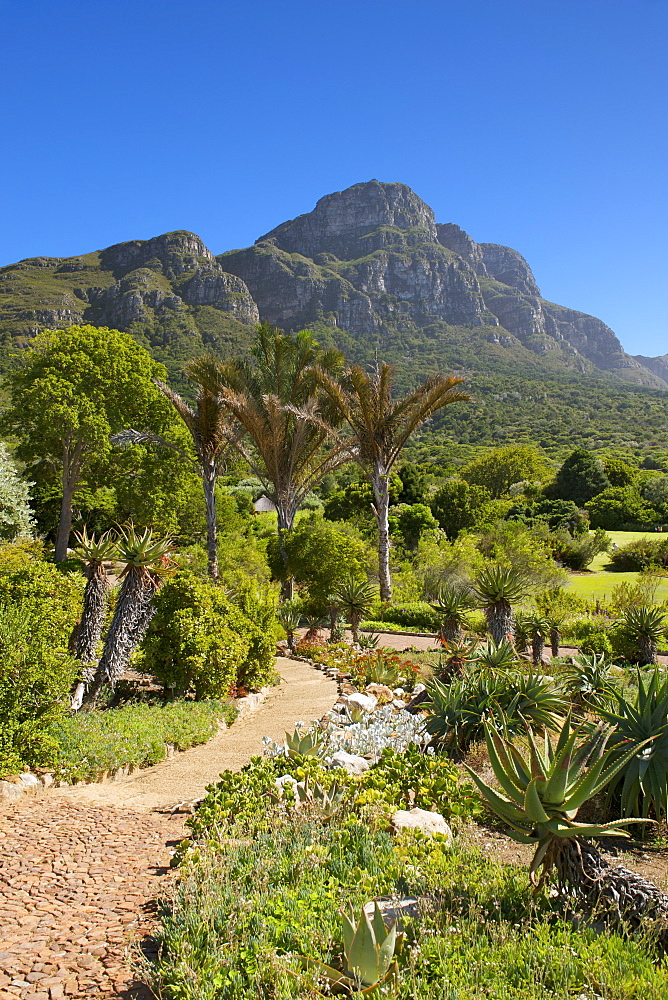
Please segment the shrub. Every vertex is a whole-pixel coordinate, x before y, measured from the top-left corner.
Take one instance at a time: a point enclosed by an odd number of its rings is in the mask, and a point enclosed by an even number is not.
[[[382,621],[392,623],[407,628],[432,632],[436,630],[440,624],[441,616],[429,604],[421,602],[416,602],[397,605],[385,605],[382,612]]]
[[[613,653],[613,648],[610,634],[601,624],[590,619],[581,619],[574,623],[571,632],[577,644],[583,653],[603,655],[607,658],[611,657]]]
[[[654,539],[644,538],[635,540],[626,545],[619,548],[611,554],[611,562],[618,571],[641,571],[652,566],[658,566],[665,567],[668,563],[668,537]]]
[[[274,663],[275,636],[271,626],[256,624],[229,600],[221,589],[186,572],[180,572],[164,585],[156,597],[156,611],[143,644],[143,651],[138,663],[139,670],[152,674],[170,691],[181,694],[193,689],[197,698],[223,697],[238,683],[258,685],[268,679]]]
[[[554,550],[555,558],[565,566],[573,570],[582,570],[586,569],[598,553],[609,549],[611,542],[610,538],[603,529],[599,528],[592,534],[582,534],[573,538],[569,535],[556,536],[554,542]]]
[[[49,727],[65,713],[69,692],[77,673],[78,665],[62,646],[55,644],[49,621],[39,616],[27,601],[10,607],[0,606],[0,776],[48,763],[53,749],[53,738]]]

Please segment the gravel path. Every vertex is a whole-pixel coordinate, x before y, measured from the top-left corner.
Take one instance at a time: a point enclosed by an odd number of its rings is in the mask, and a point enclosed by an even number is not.
[[[151,993],[134,979],[128,960],[128,943],[142,941],[142,948],[150,956],[156,897],[165,890],[172,876],[168,866],[174,848],[183,837],[185,816],[157,812],[183,800],[199,797],[224,768],[238,769],[262,749],[262,735],[279,738],[300,719],[307,721],[325,714],[337,698],[336,684],[305,663],[279,658],[276,663],[283,680],[258,710],[202,746],[115,783],[53,790],[36,798],[22,800],[0,814],[0,1000],[25,996],[38,1000],[58,1000],[62,997],[149,998]]]

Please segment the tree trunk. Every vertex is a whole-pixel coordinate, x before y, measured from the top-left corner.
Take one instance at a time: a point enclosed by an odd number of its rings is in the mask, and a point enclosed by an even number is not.
[[[205,499],[207,532],[208,574],[216,582],[219,577],[219,572],[217,546],[217,516],[215,490],[217,469],[215,459],[206,459],[203,464],[203,483]]]
[[[392,596],[392,587],[390,571],[389,500],[389,474],[378,465],[374,471],[372,482],[375,500],[374,511],[378,525],[379,585],[381,601],[391,602]]]
[[[295,513],[285,508],[284,504],[276,503],[277,509],[278,533],[278,541],[280,554],[286,574],[289,572],[287,551],[285,545],[285,533],[291,531],[293,526]],[[286,577],[281,583],[281,594],[282,600],[293,600],[294,596],[294,577],[291,575],[286,575]]]
[[[532,638],[532,661],[534,666],[541,666],[545,643],[543,633],[535,633]]]
[[[638,648],[640,652],[640,666],[656,665],[657,661],[657,644],[650,639],[643,637],[639,637],[637,641]]]
[[[123,676],[129,664],[131,656],[141,639],[152,615],[151,606],[157,587],[156,578],[131,570],[125,577],[111,623],[106,637],[102,656],[98,664],[93,681],[84,699],[84,705],[90,708],[94,706],[105,682],[109,683],[113,689]]]
[[[109,585],[106,573],[102,565],[89,568],[88,573],[88,579],[84,594],[82,614],[77,633],[75,649],[75,657],[86,665],[96,660],[97,647],[101,636],[107,604]]]
[[[550,634],[551,652],[552,658],[557,658],[559,655],[559,648],[561,637],[559,627],[551,627]]]
[[[65,469],[63,475],[63,491],[61,505],[61,510],[58,528],[57,539],[55,549],[55,562],[63,562],[67,557],[67,553],[72,522],[72,507],[73,497],[77,482],[68,478]]]
[[[446,619],[441,623],[439,634],[439,638],[442,643],[457,642],[461,637],[461,627],[459,621],[452,619]]]
[[[497,646],[504,641],[513,642],[513,618],[512,609],[508,601],[502,600],[485,609],[488,626],[491,636]]]
[[[556,850],[555,863],[561,889],[567,888],[574,892],[585,904],[591,915],[615,926],[625,922],[635,928],[643,927],[656,942],[664,953],[668,948],[668,896],[646,879],[622,866],[612,865],[602,857],[595,845],[587,841],[567,839],[561,842]],[[650,928],[650,922],[656,922],[656,927]]]

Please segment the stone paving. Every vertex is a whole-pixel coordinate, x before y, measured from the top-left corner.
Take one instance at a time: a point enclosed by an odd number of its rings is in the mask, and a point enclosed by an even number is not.
[[[88,997],[129,1000],[147,1000],[153,995],[132,973],[132,951],[151,957],[157,908],[156,898],[166,893],[175,874],[168,866],[174,849],[186,834],[185,815],[160,811],[190,796],[199,796],[224,768],[238,769],[262,749],[261,737],[265,734],[278,738],[299,719],[318,717],[330,709],[337,697],[337,684],[305,663],[278,657],[277,664],[283,680],[258,711],[204,745],[178,755],[174,760],[108,785],[94,784],[51,790],[39,796],[25,798],[0,810],[0,1000],[25,997],[35,1000]]]
[[[134,979],[128,957],[128,940],[143,941],[148,955],[151,950],[150,936],[156,912],[156,898],[172,877],[169,865],[172,851],[184,835],[184,816],[169,817],[102,807],[83,806],[45,796],[22,801],[0,814],[0,1000],[25,996],[38,1000],[58,1000],[63,997],[148,998],[152,994]]]

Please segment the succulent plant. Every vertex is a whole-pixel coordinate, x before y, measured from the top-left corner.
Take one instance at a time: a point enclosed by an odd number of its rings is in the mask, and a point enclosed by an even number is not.
[[[637,751],[637,746],[616,757],[607,745],[612,729],[599,725],[592,734],[590,727],[572,728],[570,717],[566,717],[555,745],[546,732],[540,749],[531,729],[527,726],[528,756],[523,756],[513,741],[502,736],[498,728],[488,723],[485,727],[485,738],[491,766],[502,792],[488,786],[470,766],[463,764],[492,811],[508,825],[511,838],[521,843],[535,845],[536,849],[530,868],[530,879],[534,885],[544,883],[552,869],[556,867],[561,885],[578,883],[582,873],[571,871],[578,851],[568,850],[578,838],[629,837],[628,832],[619,827],[638,820],[624,819],[601,824],[577,823],[576,817],[580,808],[614,779]],[[543,870],[538,884],[535,875],[541,865]]]
[[[338,970],[315,960],[307,960],[307,965],[317,971],[327,980],[332,988],[350,994],[359,992],[370,993],[383,984],[398,979],[398,964],[395,956],[400,952],[404,936],[397,933],[396,921],[387,927],[378,903],[374,901],[374,912],[371,918],[363,907],[357,921],[352,908],[342,914],[342,928],[344,969]]]
[[[473,607],[473,601],[470,591],[450,584],[442,584],[439,588],[436,600],[431,606],[441,617],[439,637],[442,642],[451,642],[459,639],[463,631],[469,627],[469,620],[468,613]]]
[[[299,728],[296,727],[292,735],[286,732],[286,739],[285,744],[288,757],[293,760],[298,760],[305,757],[321,757],[323,749],[323,742],[319,735],[318,731],[312,728],[305,732],[301,732]]]

